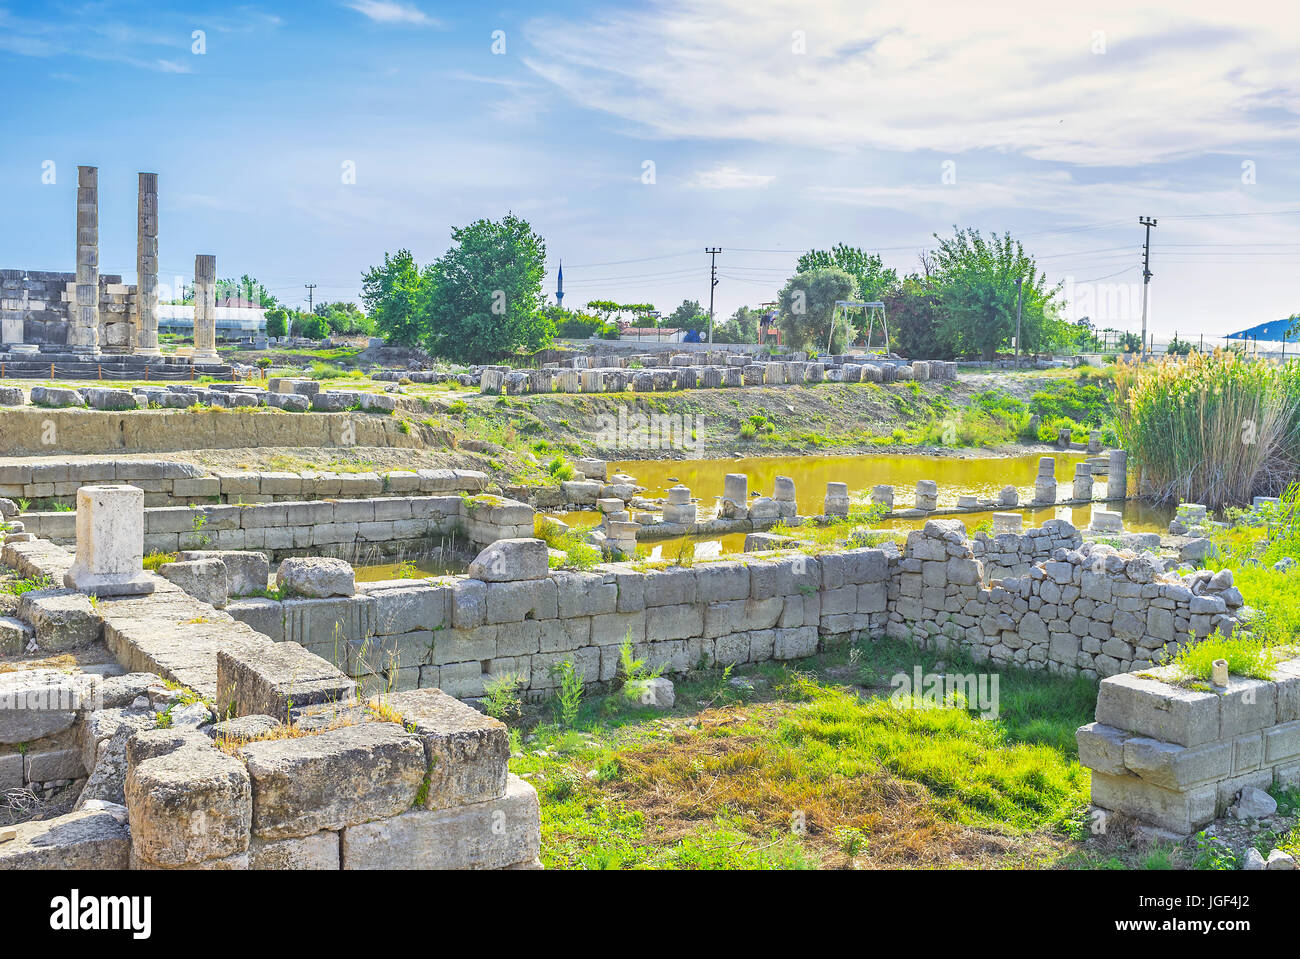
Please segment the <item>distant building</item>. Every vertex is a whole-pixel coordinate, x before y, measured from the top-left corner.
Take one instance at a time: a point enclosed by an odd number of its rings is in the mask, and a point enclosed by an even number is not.
[[[661,342],[683,342],[687,333],[685,329],[671,328],[645,327],[628,327],[620,327],[620,340],[645,340]]]

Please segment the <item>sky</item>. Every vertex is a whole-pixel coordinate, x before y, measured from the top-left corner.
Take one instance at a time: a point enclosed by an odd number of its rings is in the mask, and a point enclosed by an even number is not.
[[[666,314],[685,298],[709,301],[709,247],[718,247],[717,315],[775,299],[801,251],[842,242],[876,252],[902,273],[918,270],[918,254],[958,226],[1013,233],[1061,288],[1068,319],[1088,315],[1098,328],[1141,328],[1143,215],[1153,217],[1149,324],[1156,336],[1211,337],[1296,313],[1300,240],[1300,57],[1300,3],[1098,2],[1058,10],[1038,2],[869,3],[862,0],[648,0],[638,3],[333,0],[312,3],[0,2],[0,86],[7,111],[0,143],[0,268],[72,271],[77,164],[99,166],[101,270],[134,282],[136,172],[159,173],[161,283],[191,279],[194,253],[216,254],[220,277],[255,276],[289,305],[323,300],[358,299],[362,272],[401,247],[425,264],[448,249],[452,227],[516,212],[546,240],[549,292],[562,259],[568,306],[594,299],[653,303]]]

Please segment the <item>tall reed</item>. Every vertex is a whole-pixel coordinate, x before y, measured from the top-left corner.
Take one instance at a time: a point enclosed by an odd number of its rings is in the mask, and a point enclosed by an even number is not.
[[[1117,430],[1121,444],[1129,451],[1132,466],[1142,473],[1141,495],[1158,503],[1197,502],[1213,508],[1247,504],[1254,495],[1275,495],[1296,479],[1300,458],[1300,366],[1245,359],[1239,353],[1223,351],[1152,363],[1124,363],[1116,375]]]

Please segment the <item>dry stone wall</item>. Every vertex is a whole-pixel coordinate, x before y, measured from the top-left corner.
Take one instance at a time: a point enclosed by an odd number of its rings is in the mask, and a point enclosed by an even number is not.
[[[1194,638],[1204,638],[1217,629],[1229,635],[1241,619],[1242,598],[1227,571],[1213,576],[1204,570],[1184,577],[1166,573],[1154,554],[1124,552],[1099,544],[1085,544],[1078,549],[1055,548],[1051,559],[1030,567],[1025,575],[984,582],[984,571],[959,521],[934,520],[910,534],[892,586],[888,635],[947,646],[961,646],[978,660],[1096,678],[1146,668]]]

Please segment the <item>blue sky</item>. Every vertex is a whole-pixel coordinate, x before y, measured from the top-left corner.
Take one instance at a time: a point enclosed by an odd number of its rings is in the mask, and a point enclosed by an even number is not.
[[[194,253],[216,253],[220,276],[256,275],[288,303],[303,301],[310,281],[318,299],[356,298],[363,269],[404,245],[423,263],[446,250],[451,226],[514,209],[546,238],[551,270],[563,257],[570,304],[596,298],[674,306],[686,296],[708,301],[708,246],[721,246],[718,312],[773,299],[800,250],[843,241],[877,251],[902,272],[917,269],[917,253],[955,224],[1014,233],[1072,295],[1068,315],[1090,314],[1099,326],[1140,326],[1140,213],[1160,219],[1153,237],[1151,327],[1159,334],[1233,331],[1300,310],[1295,280],[1299,249],[1300,71],[1294,49],[1300,11],[1191,1],[1164,7],[1106,1],[1050,14],[1041,3],[873,4],[850,0],[807,3],[743,0],[495,5],[396,0],[255,4],[0,2],[0,88],[9,107],[0,144],[0,268],[72,270],[76,164],[100,166],[101,269],[134,280],[135,173],[159,173],[162,281],[191,276]],[[41,182],[47,160],[54,163],[55,183]],[[495,30],[504,32],[504,52],[493,53]]]

